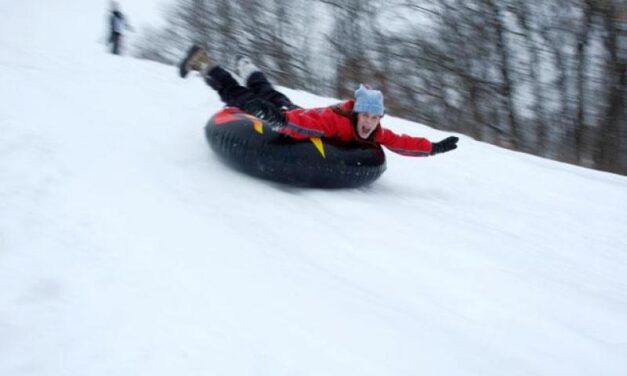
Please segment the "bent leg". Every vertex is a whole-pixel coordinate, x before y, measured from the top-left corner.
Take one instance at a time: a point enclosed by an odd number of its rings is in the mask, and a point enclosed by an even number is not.
[[[271,103],[278,108],[290,109],[299,108],[299,106],[295,105],[289,98],[282,93],[276,90],[268,80],[264,73],[260,71],[258,71],[251,74],[248,78],[246,84],[248,88],[258,97]]]
[[[206,73],[205,78],[207,84],[217,91],[221,99],[226,105],[240,108],[244,108],[246,103],[256,98],[256,96],[254,92],[248,88],[240,85],[232,76],[228,71],[219,66],[215,66]]]
[[[269,101],[270,96],[264,97],[260,96],[248,87],[244,87],[239,84],[228,71],[219,66],[216,66],[208,71],[205,76],[206,82],[214,89],[218,92],[223,102],[229,106],[237,107],[273,126],[282,126],[285,120],[284,116],[281,111],[281,107],[274,102]],[[293,106],[287,97],[272,89],[273,94],[268,89],[258,94],[271,94],[274,99],[282,99],[281,103]],[[271,90],[271,85],[267,84]]]
[[[112,35],[111,39],[112,43],[112,50],[111,52],[116,55],[119,55],[120,53],[121,34],[119,33],[114,32]]]

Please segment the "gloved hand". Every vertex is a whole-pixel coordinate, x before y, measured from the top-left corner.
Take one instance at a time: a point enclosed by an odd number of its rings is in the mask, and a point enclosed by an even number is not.
[[[254,99],[244,104],[243,110],[256,117],[262,120],[272,128],[281,127],[285,125],[286,120],[284,115],[279,108],[268,102],[260,99]]]
[[[432,148],[431,155],[433,155],[446,152],[453,150],[457,148],[457,142],[459,141],[459,137],[452,136],[445,139],[435,143],[432,143]]]

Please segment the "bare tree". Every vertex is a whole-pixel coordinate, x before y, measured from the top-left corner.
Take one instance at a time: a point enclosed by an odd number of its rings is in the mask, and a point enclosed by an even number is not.
[[[375,34],[368,25],[374,18],[376,7],[372,0],[321,0],[330,6],[333,17],[333,27],[329,40],[336,58],[336,64],[335,94],[340,97],[351,96],[359,83],[373,79],[377,70],[372,62],[372,55],[376,48],[371,42],[375,40]]]
[[[605,91],[604,95],[605,101],[599,121],[599,135],[594,154],[595,167],[604,170],[612,172],[625,173],[625,164],[620,160],[621,143],[627,127],[627,118],[625,114],[625,109],[627,85],[626,69],[627,63],[627,35],[624,27],[627,17],[619,16],[618,2],[610,1],[595,1],[593,6],[601,21],[600,23],[603,31],[603,42],[605,57],[602,65]],[[626,9],[623,4],[622,12]]]

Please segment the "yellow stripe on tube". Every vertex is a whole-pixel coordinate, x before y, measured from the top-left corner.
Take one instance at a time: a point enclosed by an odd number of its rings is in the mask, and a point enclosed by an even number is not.
[[[322,141],[319,137],[314,137],[309,139],[311,141],[322,156],[322,157],[326,159],[325,151],[324,149],[324,145]]]
[[[249,115],[244,115],[247,117],[252,120],[255,131],[260,134],[263,134],[263,124],[261,120],[253,116]]]

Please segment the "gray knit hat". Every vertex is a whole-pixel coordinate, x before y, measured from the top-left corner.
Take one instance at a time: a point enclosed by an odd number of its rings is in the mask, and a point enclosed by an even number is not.
[[[383,96],[381,91],[370,89],[362,84],[360,84],[359,88],[355,92],[355,96],[356,102],[353,111],[357,113],[368,113],[383,116],[385,110],[383,100]]]

